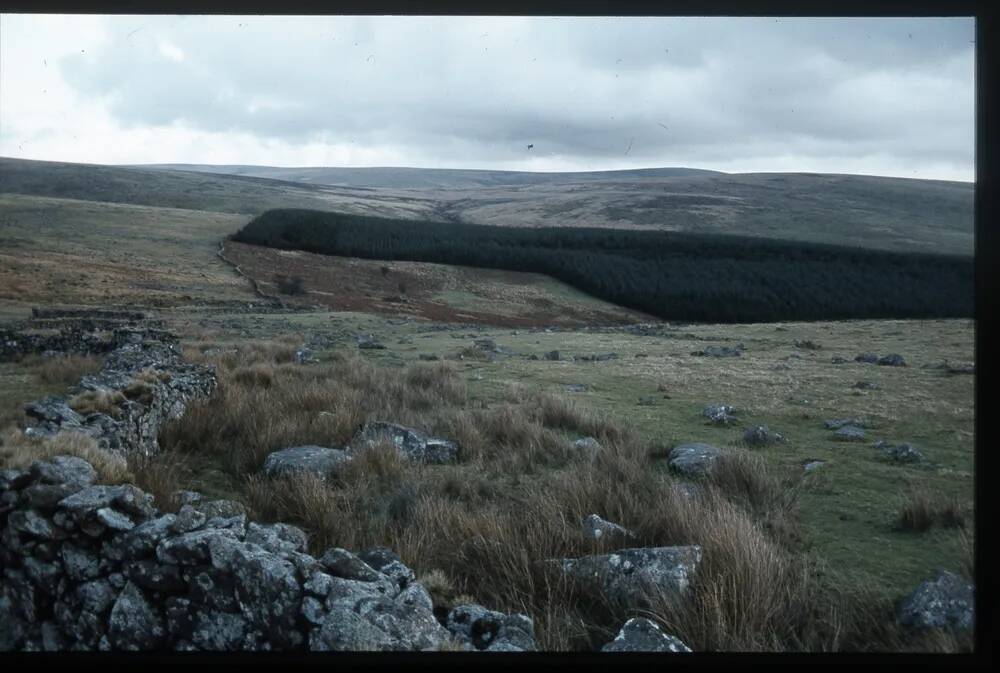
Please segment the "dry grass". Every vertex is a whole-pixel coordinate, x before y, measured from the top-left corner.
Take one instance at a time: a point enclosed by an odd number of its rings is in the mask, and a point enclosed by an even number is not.
[[[966,528],[967,520],[971,514],[971,508],[964,505],[956,498],[942,496],[932,493],[924,487],[911,486],[901,506],[897,526],[900,531],[924,532],[936,525],[945,528]]]
[[[796,498],[802,479],[784,479],[768,470],[759,456],[739,453],[723,461],[695,498],[685,496],[672,476],[650,464],[650,448],[619,423],[569,401],[512,385],[501,402],[488,408],[470,408],[464,383],[451,363],[418,364],[402,369],[378,368],[354,354],[337,354],[327,364],[304,366],[280,363],[280,350],[229,353],[219,357],[219,392],[213,400],[190,411],[160,436],[168,452],[212,451],[244,486],[239,495],[257,519],[296,522],[310,533],[310,548],[317,554],[332,545],[354,550],[382,544],[393,549],[424,578],[439,612],[459,602],[475,601],[499,610],[525,612],[534,618],[539,647],[548,650],[592,650],[611,640],[624,620],[644,610],[696,650],[780,650],[898,649],[910,641],[892,627],[891,607],[838,581],[798,551]],[[636,533],[632,546],[702,545],[703,559],[689,597],[681,603],[652,595],[646,607],[614,605],[589,586],[567,579],[542,561],[612,551],[613,541],[586,538],[580,520],[593,512]],[[463,449],[458,464],[434,466],[409,463],[387,442],[363,451],[332,481],[305,474],[270,480],[258,471],[269,451],[305,443],[333,446],[347,442],[365,420],[390,420],[459,441]],[[595,436],[603,447],[593,460],[580,460],[570,441],[581,435]]]
[[[128,398],[120,391],[109,392],[103,391],[86,391],[75,395],[68,401],[68,405],[75,411],[82,415],[94,413],[101,413],[116,417],[122,415],[119,405]]]
[[[15,428],[8,428],[0,439],[0,468],[24,469],[36,460],[43,460],[59,455],[70,455],[80,457],[93,465],[99,476],[99,483],[109,484],[134,483],[135,476],[124,458],[116,454],[101,449],[93,438],[79,433],[64,432],[50,438],[32,438]]]
[[[103,362],[102,358],[95,356],[64,355],[53,357],[43,357],[36,355],[30,355],[22,359],[19,363],[30,370],[41,383],[49,385],[60,385],[68,387],[77,383],[82,376],[95,373],[100,370]]]

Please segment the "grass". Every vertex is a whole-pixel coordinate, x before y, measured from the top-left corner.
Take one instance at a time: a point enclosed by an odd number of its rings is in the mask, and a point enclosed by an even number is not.
[[[946,528],[966,528],[971,518],[971,506],[964,504],[954,497],[944,496],[930,492],[926,487],[917,486],[910,489],[900,509],[897,526],[899,530],[923,533],[935,526]]]
[[[166,429],[160,439],[166,453],[192,463],[212,464],[226,474],[227,496],[244,502],[256,518],[294,522],[310,532],[312,550],[318,553],[332,545],[354,550],[376,545],[390,546],[430,583],[439,614],[464,596],[496,609],[532,614],[540,647],[549,650],[595,649],[612,638],[628,616],[650,615],[697,650],[847,650],[923,647],[946,651],[967,646],[953,641],[918,642],[892,626],[891,600],[882,592],[853,584],[810,551],[800,504],[830,489],[823,474],[802,475],[767,458],[778,447],[725,459],[693,500],[682,493],[675,478],[650,459],[651,443],[635,425],[524,383],[508,380],[493,397],[477,394],[462,372],[491,365],[442,361],[392,366],[392,358],[337,351],[306,367],[281,361],[287,345],[262,339],[211,357],[189,346],[189,352],[218,363],[219,393]],[[679,603],[652,595],[646,606],[615,606],[590,587],[555,574],[539,561],[610,551],[609,542],[585,538],[580,520],[592,512],[636,532],[635,546],[701,544],[705,555],[689,600]],[[331,482],[309,475],[271,479],[258,472],[268,452],[306,442],[335,447],[348,442],[362,422],[373,419],[398,421],[461,442],[460,462],[442,466],[413,465],[385,443],[366,450]],[[603,448],[592,462],[573,452],[569,443],[579,436],[596,436]]]

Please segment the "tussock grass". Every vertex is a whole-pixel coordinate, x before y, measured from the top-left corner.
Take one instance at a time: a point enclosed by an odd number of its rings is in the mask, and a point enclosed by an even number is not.
[[[99,483],[109,484],[134,483],[135,476],[124,458],[117,454],[101,449],[93,438],[80,433],[62,432],[50,438],[36,438],[27,436],[18,428],[8,428],[0,437],[0,469],[25,469],[36,460],[43,460],[59,455],[68,455],[80,457],[93,465],[98,474]]]
[[[49,385],[62,385],[67,387],[76,384],[82,376],[95,373],[100,370],[104,359],[97,356],[66,355],[51,357],[43,357],[36,355],[29,355],[20,360],[20,364],[24,366],[35,375],[40,382]]]
[[[897,529],[915,532],[924,532],[935,526],[946,528],[965,528],[972,509],[964,505],[957,498],[940,496],[932,493],[925,487],[911,485],[900,508]]]
[[[593,650],[610,641],[627,618],[645,613],[697,650],[780,650],[897,649],[909,641],[892,627],[892,607],[848,584],[829,580],[833,573],[800,552],[796,504],[804,480],[774,473],[759,456],[740,451],[722,461],[694,498],[684,494],[675,478],[651,462],[651,448],[620,422],[570,401],[518,385],[509,386],[501,401],[482,409],[469,403],[464,382],[452,362],[421,363],[398,369],[380,368],[355,354],[336,353],[325,363],[305,366],[284,363],[279,349],[251,349],[219,356],[219,391],[213,399],[171,424],[159,438],[168,453],[212,452],[243,487],[234,497],[245,502],[257,519],[297,523],[309,532],[311,549],[317,554],[332,546],[354,549],[388,545],[424,578],[440,616],[456,603],[476,601],[495,609],[528,613],[535,621],[537,643],[545,650]],[[568,579],[544,561],[612,551],[623,543],[585,537],[581,520],[592,512],[626,527],[636,535],[626,546],[702,545],[703,560],[688,596],[682,602],[654,595],[643,606],[614,604],[587,584]],[[332,480],[304,474],[268,479],[258,470],[269,451],[305,443],[334,446],[346,443],[366,420],[389,420],[461,442],[459,463],[433,466],[410,463],[388,442],[364,449]],[[592,460],[581,460],[570,444],[578,436],[595,436],[603,447]]]
[[[68,404],[73,410],[80,414],[85,415],[93,413],[102,413],[118,418],[122,413],[119,405],[128,398],[120,391],[102,391],[86,391],[75,395],[69,399]]]

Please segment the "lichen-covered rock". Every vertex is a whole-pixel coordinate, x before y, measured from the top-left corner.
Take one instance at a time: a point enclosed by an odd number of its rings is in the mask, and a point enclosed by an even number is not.
[[[78,523],[92,517],[96,516],[97,510],[104,508],[113,508],[144,520],[156,514],[152,496],[144,493],[129,483],[116,486],[98,485],[87,487],[59,502],[58,507],[71,514]]]
[[[663,632],[659,625],[646,618],[632,618],[625,623],[615,639],[601,648],[602,652],[692,652],[680,639]]]
[[[159,612],[146,598],[136,584],[128,582],[116,600],[110,614],[108,625],[108,637],[111,643],[116,649],[133,651],[158,649],[164,642],[166,634],[165,620]]]
[[[248,523],[244,541],[258,545],[267,551],[276,552],[304,552],[308,545],[308,538],[305,532],[296,526],[282,523],[264,524]]]
[[[755,425],[745,429],[743,436],[743,443],[752,447],[758,447],[765,446],[784,441],[784,437],[780,434],[770,430],[767,425]]]
[[[309,639],[309,649],[313,651],[389,651],[402,649],[391,636],[349,608],[338,607],[327,614],[324,623],[311,631]]]
[[[213,610],[201,610],[195,615],[192,629],[191,642],[197,649],[209,651],[237,651],[241,649],[249,629],[246,619],[240,614],[221,612]]]
[[[533,622],[528,616],[521,614],[504,614],[475,604],[458,606],[449,611],[446,621],[446,628],[461,641],[469,643],[478,650],[502,651],[530,651],[535,649]]]
[[[562,571],[570,576],[595,585],[606,596],[629,605],[644,603],[650,593],[660,593],[668,595],[683,595],[687,591],[701,558],[701,547],[694,545],[689,546],[623,549],[610,554],[587,556],[574,559],[562,559],[559,563]]]
[[[356,555],[346,550],[339,548],[330,548],[319,560],[332,576],[337,577],[367,582],[377,581],[384,576]]]
[[[323,479],[329,478],[338,474],[345,464],[351,460],[352,456],[346,450],[308,445],[279,450],[269,454],[265,460],[263,468],[265,474],[274,477],[300,473],[309,473]]]
[[[36,461],[31,464],[29,471],[34,479],[45,484],[59,484],[78,485],[82,487],[91,485],[97,480],[97,472],[86,460],[73,456],[56,456],[50,459]]]
[[[418,430],[392,423],[377,421],[373,421],[365,424],[352,443],[356,450],[367,448],[379,441],[387,439],[395,445],[403,455],[417,462],[436,464],[453,462],[458,458],[459,447],[455,442],[437,438],[429,438]]]
[[[376,570],[390,578],[400,589],[404,589],[409,583],[415,580],[415,572],[404,564],[396,554],[386,547],[374,547],[359,552],[358,557]]]
[[[7,520],[7,524],[12,530],[38,538],[47,539],[55,539],[59,534],[59,530],[53,526],[51,522],[38,513],[33,510],[18,510],[10,513]]]
[[[620,540],[635,537],[634,533],[615,523],[603,519],[596,514],[591,514],[583,518],[582,523],[583,532],[585,536],[591,539],[616,539]]]
[[[884,453],[890,460],[900,463],[919,463],[924,461],[924,456],[918,449],[911,444],[906,443],[895,446],[887,446],[882,449]]]
[[[935,576],[923,582],[899,604],[897,611],[897,620],[901,625],[918,630],[934,628],[971,631],[974,627],[974,586],[957,575],[949,572],[940,572]]]
[[[877,365],[888,366],[899,366],[906,367],[906,362],[902,355],[898,354],[890,354],[879,358],[877,361]]]
[[[838,441],[851,442],[857,442],[864,441],[865,437],[865,433],[864,429],[854,425],[844,425],[835,431],[833,438]]]
[[[272,645],[279,649],[286,649],[301,644],[303,639],[296,627],[301,604],[302,588],[297,579],[294,565],[275,554],[263,550],[257,551],[247,545],[235,549],[235,560],[232,567],[237,597],[243,614],[252,627],[261,631]]]
[[[708,419],[709,423],[717,425],[728,425],[737,421],[735,408],[729,405],[718,403],[720,404],[712,404],[706,407],[703,411],[703,416]]]
[[[675,471],[684,475],[694,477],[707,475],[711,470],[716,460],[723,454],[724,450],[708,444],[697,442],[679,444],[668,453],[668,465]]]

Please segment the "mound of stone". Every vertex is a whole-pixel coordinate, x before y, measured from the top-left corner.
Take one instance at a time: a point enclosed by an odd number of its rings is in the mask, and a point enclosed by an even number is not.
[[[897,609],[897,620],[899,624],[916,630],[937,629],[946,629],[956,631],[971,631],[974,627],[974,586],[954,573],[943,571],[931,578],[922,582],[915,590],[901,601]]]
[[[297,473],[309,473],[321,478],[325,479],[335,476],[352,457],[346,450],[312,445],[307,445],[279,450],[269,454],[265,460],[263,467],[264,473],[271,477],[286,476]]]
[[[678,653],[691,652],[691,649],[675,636],[667,634],[654,622],[645,618],[632,618],[625,623],[614,640],[600,648],[602,652],[673,652]]]
[[[437,438],[431,438],[415,429],[392,423],[380,421],[373,421],[366,423],[351,442],[355,450],[367,448],[382,440],[389,440],[409,459],[424,463],[439,464],[457,461],[460,448],[454,441]]]
[[[586,584],[591,584],[608,598],[631,606],[644,605],[650,595],[682,596],[686,593],[701,559],[701,549],[698,545],[684,546],[622,549],[610,554],[596,555],[565,559],[556,562],[563,573]]]
[[[723,449],[704,443],[695,442],[681,444],[671,449],[668,455],[668,464],[671,469],[683,475],[694,477],[707,475],[718,458],[724,453]]]

